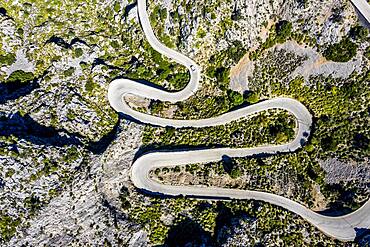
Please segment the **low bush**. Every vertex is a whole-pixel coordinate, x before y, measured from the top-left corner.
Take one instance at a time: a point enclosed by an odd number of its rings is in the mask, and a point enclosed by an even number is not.
[[[356,55],[358,46],[354,43],[348,38],[344,38],[346,39],[343,39],[338,43],[330,45],[326,49],[323,54],[324,55],[326,59],[331,60],[335,62],[347,62],[349,61]]]

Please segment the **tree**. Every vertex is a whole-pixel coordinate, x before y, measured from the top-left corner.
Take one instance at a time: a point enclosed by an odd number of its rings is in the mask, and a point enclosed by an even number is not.
[[[337,148],[337,141],[331,137],[326,137],[321,140],[321,144],[324,151],[335,151]]]
[[[244,100],[243,96],[239,93],[235,91],[231,90],[229,90],[227,91],[228,97],[232,105],[233,106],[237,106],[243,103],[244,101]]]
[[[254,104],[258,102],[259,101],[259,97],[258,97],[257,93],[253,92],[246,92],[244,96],[246,101],[250,104]]]
[[[292,31],[292,23],[288,21],[284,20],[281,21],[280,21],[275,25],[276,31],[276,39],[278,43],[282,43],[291,35]]]

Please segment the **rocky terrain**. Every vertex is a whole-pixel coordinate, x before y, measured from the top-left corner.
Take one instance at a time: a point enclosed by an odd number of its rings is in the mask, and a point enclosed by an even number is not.
[[[187,83],[188,75],[185,69],[161,56],[148,45],[138,21],[136,2],[123,0],[85,1],[0,1],[0,246],[148,246],[156,244],[202,246],[293,245],[347,245],[328,238],[298,217],[280,208],[258,202],[213,202],[182,198],[162,199],[144,194],[134,188],[128,175],[133,159],[146,151],[175,146],[251,146],[268,142],[283,142],[291,138],[291,131],[281,121],[272,128],[256,126],[247,121],[233,124],[229,129],[179,130],[143,126],[124,118],[110,107],[107,98],[107,86],[116,78],[140,79],[176,91]],[[273,0],[191,1],[183,0],[161,1],[147,1],[151,21],[157,35],[162,42],[194,59],[203,69],[202,85],[199,91],[187,101],[172,105],[167,102],[150,102],[144,99],[128,99],[136,108],[157,115],[178,118],[201,118],[217,115],[244,104],[251,104],[263,99],[284,95],[300,99],[313,113],[317,124],[312,140],[301,153],[285,157],[263,160],[263,164],[274,164],[270,171],[266,165],[252,172],[250,165],[257,161],[237,161],[233,173],[224,172],[221,179],[210,182],[201,166],[188,174],[193,182],[271,189],[284,171],[294,174],[289,181],[295,199],[321,210],[339,204],[352,208],[358,207],[370,194],[369,140],[370,64],[369,32],[359,20],[350,2],[338,0]],[[175,183],[189,182],[167,172],[167,177]],[[279,119],[279,114],[267,114],[266,122],[271,123]],[[274,192],[289,193],[282,183]],[[362,238],[352,245],[365,245],[367,237]],[[312,202],[306,198],[316,192],[316,200]],[[255,139],[249,132],[261,134]],[[286,90],[282,85],[296,85]],[[351,189],[342,192],[343,184]],[[271,179],[260,178],[269,173]],[[229,175],[235,175],[239,185]],[[285,169],[284,163],[294,167]],[[239,128],[246,131],[234,132]]]

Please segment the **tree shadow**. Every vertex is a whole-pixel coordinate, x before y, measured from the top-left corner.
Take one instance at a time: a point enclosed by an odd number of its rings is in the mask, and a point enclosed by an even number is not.
[[[88,150],[95,154],[102,154],[108,147],[117,136],[118,128],[119,130],[120,119],[119,119],[111,131],[104,136],[98,141],[96,142],[90,142],[87,147]]]
[[[120,121],[118,121],[111,131],[104,136],[98,141],[95,142],[91,141],[86,141],[85,137],[77,133],[71,133],[64,129],[57,129],[53,127],[47,127],[38,123],[38,122],[31,118],[29,114],[22,116],[19,112],[7,116],[5,112],[0,112],[0,136],[14,136],[32,143],[36,145],[52,146],[63,147],[67,145],[71,145],[80,146],[95,154],[102,154],[107,148],[117,135],[119,125]],[[12,148],[16,151],[16,145]]]
[[[327,216],[336,217],[345,215],[352,212],[353,211],[352,209],[348,207],[344,207],[342,204],[338,203],[330,203],[329,208],[322,211],[316,212],[322,215]]]
[[[0,83],[0,104],[4,104],[8,101],[10,100],[14,100],[27,95],[31,93],[34,89],[39,88],[39,84],[34,80],[31,82],[26,84],[16,83]]]
[[[86,41],[83,40],[77,37],[72,39],[70,43],[66,42],[63,38],[53,35],[44,43],[46,44],[53,43],[66,49],[70,49],[74,44],[79,43],[83,44],[87,46],[89,46]]]
[[[37,145],[56,146],[61,147],[67,145],[82,145],[81,141],[75,136],[71,136],[67,133],[63,132],[57,130],[52,127],[47,127],[40,124],[31,118],[28,114],[23,116],[18,112],[8,117],[0,112],[0,136],[15,136],[21,138],[30,142]]]
[[[137,2],[135,1],[134,3],[128,4],[125,8],[123,16],[126,17],[128,17],[129,12],[135,7],[137,6]]]
[[[112,70],[116,70],[123,71],[123,69],[117,66],[112,65],[105,62],[103,59],[99,58],[95,58],[92,64],[92,69],[97,66],[102,65],[106,66],[110,69]],[[123,77],[121,76],[117,76],[117,77],[112,80],[112,81],[118,79],[123,79]],[[129,65],[133,66],[134,62],[134,61]],[[131,60],[132,62],[132,59]]]
[[[326,184],[324,189],[327,191],[331,191],[333,193],[338,194],[336,201],[328,203],[328,209],[318,212],[319,213],[323,215],[330,216],[342,216],[352,212],[361,206],[361,203],[354,202],[355,200],[356,194],[354,190],[346,188],[344,185],[340,184]]]
[[[135,154],[134,160],[142,156],[150,153],[165,152],[172,152],[191,151],[204,150],[212,148],[220,148],[224,146],[218,145],[195,145],[197,146],[189,145],[175,145],[177,146],[169,145],[162,145],[150,144],[148,145],[142,145]]]
[[[354,241],[360,245],[358,246],[370,246],[370,229],[366,228],[357,228],[355,227],[356,236]]]
[[[139,193],[153,197],[163,199],[167,199],[184,198],[202,200],[206,201],[209,200],[216,200],[231,201],[233,200],[229,197],[217,196],[209,196],[189,195],[182,195],[184,194],[176,195],[172,195],[166,194],[159,192],[155,192],[148,190],[140,188],[136,188],[135,190]]]
[[[168,235],[165,241],[164,246],[172,247],[193,246],[209,246],[207,247],[215,246],[212,239],[211,233],[206,231],[202,228],[200,224],[189,218],[185,218],[180,222],[173,226],[169,230]]]
[[[6,16],[7,14],[7,12],[5,8],[1,7],[0,8],[0,15]]]
[[[101,205],[107,209],[113,217],[114,219],[114,225],[117,226],[118,226],[118,221],[122,221],[127,219],[127,218],[121,211],[121,210],[113,205],[103,196],[103,198],[101,200]]]
[[[219,201],[218,203],[217,201],[217,210],[218,214],[216,220],[215,232],[214,237],[214,242],[216,242],[218,246],[221,246],[226,243],[228,239],[234,232],[235,223],[236,224],[238,224],[239,220],[245,220],[252,221],[252,220],[245,211],[240,210],[233,212],[232,212],[230,208],[226,206],[223,202]],[[228,229],[226,235],[225,233],[225,229]]]
[[[226,173],[230,174],[232,170],[233,169],[235,164],[232,158],[226,155],[223,155],[222,158],[221,163],[222,161],[222,165]]]

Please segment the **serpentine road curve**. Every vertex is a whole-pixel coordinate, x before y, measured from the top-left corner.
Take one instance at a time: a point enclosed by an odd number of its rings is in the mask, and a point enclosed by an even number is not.
[[[160,53],[187,67],[190,74],[190,80],[188,84],[183,90],[176,92],[169,92],[134,81],[127,79],[120,79],[112,81],[108,90],[108,98],[111,105],[114,109],[143,123],[159,126],[171,126],[176,128],[189,127],[199,128],[204,127],[222,125],[252,114],[270,109],[283,109],[292,113],[297,120],[296,138],[291,142],[283,145],[269,145],[252,148],[218,148],[214,149],[148,153],[138,158],[134,163],[131,170],[131,178],[135,186],[148,192],[174,196],[183,195],[201,198],[209,198],[222,200],[229,199],[251,199],[264,201],[280,206],[297,214],[328,235],[343,241],[351,241],[355,239],[357,232],[370,228],[370,200],[359,209],[353,213],[337,217],[324,216],[313,211],[298,203],[284,197],[265,192],[212,187],[190,186],[175,186],[161,184],[149,178],[149,171],[160,167],[168,167],[187,164],[212,162],[221,160],[224,155],[231,157],[245,157],[260,154],[273,154],[294,151],[301,147],[309,136],[312,119],[310,112],[299,102],[290,98],[276,98],[268,100],[211,118],[196,120],[178,120],[161,118],[133,110],[124,100],[124,96],[133,95],[163,101],[176,102],[185,100],[195,93],[198,87],[200,78],[200,67],[189,58],[165,46],[156,38],[150,24],[146,8],[146,0],[138,0],[138,14],[144,32],[151,46]],[[363,4],[363,0],[353,0],[353,4],[362,8],[369,5]],[[362,5],[356,5],[360,1]],[[367,12],[365,8],[365,17]]]

